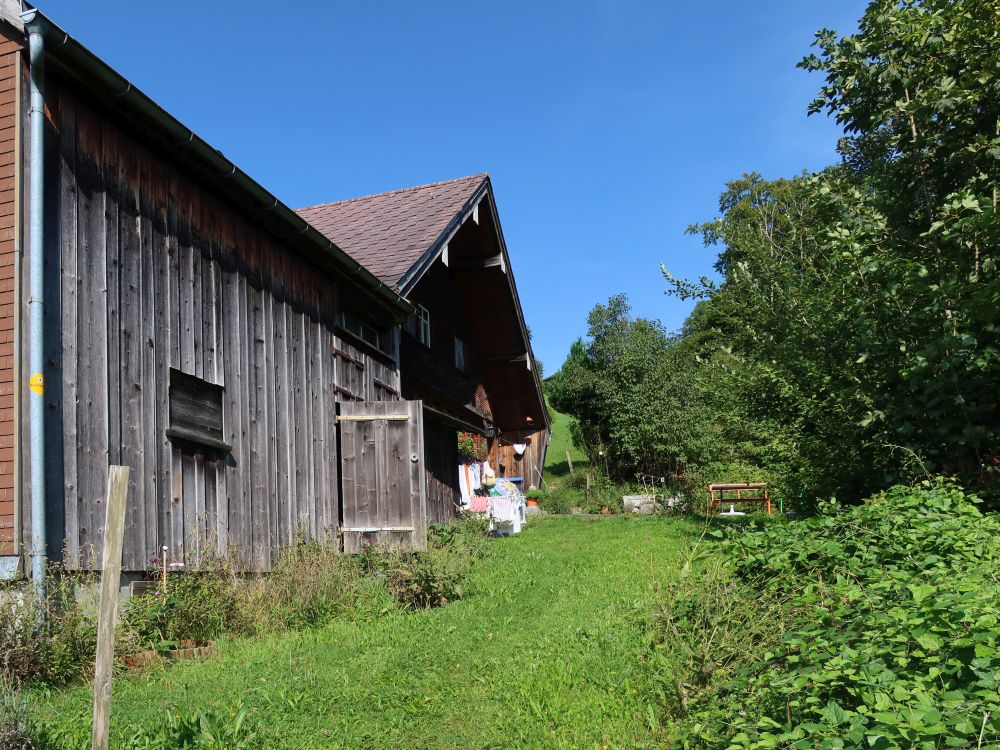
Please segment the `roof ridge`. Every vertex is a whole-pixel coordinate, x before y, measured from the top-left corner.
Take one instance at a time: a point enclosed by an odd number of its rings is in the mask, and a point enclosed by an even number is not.
[[[382,197],[392,195],[412,192],[424,189],[446,185],[462,181],[478,178],[489,178],[489,172],[483,172],[477,174],[471,175],[397,189],[351,198],[310,205],[295,209],[298,212],[335,205],[339,205]]]

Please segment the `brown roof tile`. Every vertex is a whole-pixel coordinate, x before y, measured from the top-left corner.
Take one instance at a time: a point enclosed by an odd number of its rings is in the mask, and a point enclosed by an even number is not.
[[[488,178],[486,174],[471,176],[299,209],[298,214],[389,286],[397,287],[408,271],[435,242],[453,219]]]

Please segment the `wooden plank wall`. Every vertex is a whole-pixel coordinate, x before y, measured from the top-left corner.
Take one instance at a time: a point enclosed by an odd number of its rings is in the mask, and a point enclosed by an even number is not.
[[[497,457],[503,468],[502,473],[497,465],[498,476],[522,476],[524,490],[540,486],[547,446],[548,431],[542,430],[533,432],[503,433],[502,437],[494,441],[490,455]],[[522,456],[518,456],[513,447],[513,443],[527,443],[527,448]]]
[[[370,532],[344,531],[344,552],[359,553],[366,544],[426,550],[428,518],[427,512],[423,438],[423,404],[419,401],[390,402],[344,403],[341,408],[343,417],[356,417],[341,422],[344,526],[349,529],[367,528],[382,529]],[[388,530],[400,527],[413,527],[409,532]]]
[[[455,429],[438,423],[432,419],[425,419],[424,437],[427,480],[428,523],[447,523],[454,519],[455,505],[461,498],[458,480],[459,460],[457,448],[457,433]]]
[[[208,553],[233,550],[246,570],[269,570],[279,546],[300,538],[332,537],[339,523],[336,403],[347,392],[367,400],[381,392],[376,377],[399,392],[396,368],[347,343],[335,330],[338,289],[333,281],[253,224],[251,220],[199,186],[65,89],[50,81],[47,92],[52,126],[47,149],[49,266],[47,270],[47,332],[49,340],[48,438],[52,469],[48,485],[52,507],[61,507],[66,563],[70,568],[92,568],[103,540],[102,517],[108,463],[121,463],[131,468],[123,569],[140,570],[167,545],[171,559],[197,563]],[[224,386],[224,426],[231,454],[172,442],[164,434],[169,418],[168,384],[171,367]],[[347,351],[362,365],[347,367],[335,351]]]
[[[15,217],[18,189],[16,173],[17,127],[17,77],[22,73],[21,44],[5,24],[0,31],[0,555],[15,553],[15,505],[16,501],[14,472],[15,460],[16,386],[14,357],[15,335],[15,256],[17,249],[15,234]]]

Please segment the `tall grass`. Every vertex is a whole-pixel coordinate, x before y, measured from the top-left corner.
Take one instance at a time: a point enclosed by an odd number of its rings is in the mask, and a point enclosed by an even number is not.
[[[166,589],[130,599],[122,608],[116,638],[116,650],[121,668],[122,656],[142,650],[164,651],[184,640],[208,641],[223,635],[250,636],[321,627],[337,619],[366,619],[383,615],[400,607],[434,607],[462,597],[463,582],[476,557],[482,554],[482,525],[468,523],[434,535],[426,554],[370,549],[363,555],[344,555],[330,547],[311,542],[299,543],[283,550],[270,573],[263,575],[240,574],[231,555],[208,560],[198,569],[169,573]],[[0,597],[0,673],[21,683],[61,686],[90,677],[96,640],[96,612],[81,603],[80,587],[93,583],[93,576],[61,573],[50,575],[46,600],[36,601],[27,587],[6,590]],[[39,621],[47,623],[42,631],[36,629]]]
[[[0,673],[0,750],[34,750],[33,738],[34,733],[27,701],[17,688],[12,678]]]

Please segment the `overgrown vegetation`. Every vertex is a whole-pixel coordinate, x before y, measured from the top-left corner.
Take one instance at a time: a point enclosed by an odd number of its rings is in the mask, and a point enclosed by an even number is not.
[[[238,573],[232,559],[213,559],[196,570],[170,573],[166,591],[157,590],[129,600],[122,610],[116,641],[117,658],[144,650],[166,651],[177,647],[182,640],[206,641],[227,635],[249,636],[322,627],[337,619],[367,619],[387,614],[399,607],[435,607],[462,597],[464,582],[473,563],[485,553],[485,529],[481,522],[468,521],[432,531],[429,549],[425,554],[373,549],[360,556],[345,555],[315,543],[301,543],[284,550],[269,575],[247,577]],[[96,610],[86,597],[78,596],[81,584],[92,583],[87,576],[52,575],[44,605],[46,626],[40,633],[37,628],[39,606],[28,589],[13,590],[0,600],[0,674],[25,684],[64,685],[90,677],[96,642]]]
[[[237,747],[331,750],[354,748],[595,748],[649,748],[662,746],[664,734],[654,676],[646,667],[648,615],[655,605],[652,582],[673,576],[679,563],[678,548],[689,532],[684,520],[617,517],[602,519],[536,519],[516,538],[485,540],[491,551],[471,565],[465,598],[431,610],[400,608],[385,616],[362,619],[337,618],[320,628],[217,641],[216,658],[123,675],[114,685],[112,747],[128,747],[132,737],[155,737],[163,731],[167,711],[189,724],[203,711],[227,732],[245,709],[242,730],[255,734],[252,744]],[[54,750],[89,749],[90,690],[86,686],[33,694]],[[440,528],[433,537],[452,536],[444,543],[460,549],[469,537]]]
[[[701,300],[681,332],[669,336],[657,322],[633,318],[623,296],[593,309],[587,340],[578,343],[549,389],[553,405],[579,419],[578,437],[593,459],[602,450],[612,479],[630,481],[637,472],[673,475],[679,487],[692,491],[712,480],[770,480],[792,504],[800,498],[837,496],[850,501],[929,472],[953,475],[988,498],[994,496],[1000,434],[1000,351],[997,205],[1000,188],[1000,6],[976,0],[876,0],[869,5],[854,36],[822,31],[801,67],[824,74],[826,82],[809,111],[831,115],[844,127],[840,163],[814,174],[772,181],[751,173],[729,183],[720,200],[720,216],[690,229],[719,252],[716,268],[721,281],[677,279],[663,269],[671,294]]]
[[[662,658],[663,678],[674,689],[666,705],[682,720],[677,743],[690,748],[898,748],[995,747],[1000,740],[1000,582],[997,578],[1000,521],[979,511],[978,500],[947,481],[927,481],[918,488],[896,487],[855,507],[826,504],[819,515],[804,522],[763,524],[761,528],[739,530],[714,554],[723,556],[677,584],[669,585],[658,629],[658,651],[687,654],[687,659]]]
[[[33,750],[34,746],[33,738],[34,730],[27,701],[17,688],[12,679],[0,671],[0,750]]]

